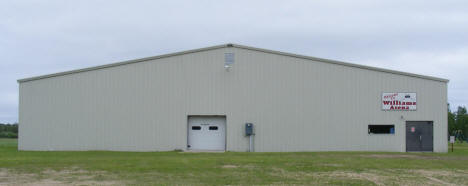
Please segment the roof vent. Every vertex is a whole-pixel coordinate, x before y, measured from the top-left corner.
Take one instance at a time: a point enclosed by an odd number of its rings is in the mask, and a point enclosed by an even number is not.
[[[232,66],[234,63],[234,53],[225,53],[224,60],[225,58],[224,67],[227,70],[225,71],[229,71],[229,70]]]

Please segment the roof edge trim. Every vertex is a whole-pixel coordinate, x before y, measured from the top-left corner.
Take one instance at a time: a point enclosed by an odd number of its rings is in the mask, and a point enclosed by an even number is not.
[[[65,75],[83,72],[96,70],[101,69],[118,66],[132,64],[146,61],[151,60],[164,58],[181,55],[205,51],[227,47],[228,44],[222,44],[224,45],[219,45],[208,47],[196,49],[189,50],[178,52],[154,56],[129,60],[113,63],[96,66],[89,67],[73,70],[66,71],[55,73],[25,78],[17,80],[18,83],[26,82],[36,80]]]
[[[180,55],[211,50],[216,49],[231,47],[262,52],[292,57],[310,60],[328,63],[345,66],[357,68],[388,73],[413,77],[431,80],[443,82],[447,83],[449,80],[447,79],[405,72],[387,69],[368,66],[333,60],[302,55],[290,53],[271,50],[240,45],[236,44],[228,43],[229,44],[218,45],[210,47],[195,49],[172,53],[149,57],[130,60],[102,65],[74,70],[67,71],[38,76],[16,80],[20,83],[42,79],[59,76],[89,71],[118,66],[137,63],[146,61],[151,60],[158,59]]]
[[[414,77],[431,80],[443,82],[449,82],[449,80],[447,79],[430,76],[417,74],[406,72],[400,71],[381,68],[362,65],[346,62],[328,59],[314,57],[296,54],[278,51],[265,49],[246,46],[240,45],[234,45],[234,47],[250,50],[253,50],[268,53],[287,56],[292,57],[311,60],[316,61],[335,64],[345,66],[358,68],[370,70],[375,71],[390,73],[394,74],[407,76]]]

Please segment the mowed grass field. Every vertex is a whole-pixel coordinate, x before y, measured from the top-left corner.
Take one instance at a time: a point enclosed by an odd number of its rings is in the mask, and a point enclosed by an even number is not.
[[[468,185],[468,144],[456,144],[454,153],[395,153],[373,152],[308,152],[286,153],[245,153],[241,152],[209,153],[163,152],[120,152],[98,151],[72,152],[53,152],[17,151],[17,141],[13,139],[0,139],[0,185],[318,185],[460,185]]]

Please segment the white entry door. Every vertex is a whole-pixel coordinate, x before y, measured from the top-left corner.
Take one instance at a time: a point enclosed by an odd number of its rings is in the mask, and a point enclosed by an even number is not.
[[[225,150],[226,132],[226,118],[218,116],[190,116],[188,119],[188,150],[218,150],[222,151]]]

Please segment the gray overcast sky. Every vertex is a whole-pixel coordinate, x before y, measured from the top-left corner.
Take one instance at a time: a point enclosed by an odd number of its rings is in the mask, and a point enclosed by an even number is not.
[[[0,8],[0,122],[17,122],[18,86],[16,79],[138,58],[232,42],[245,45],[343,61],[445,78],[450,79],[448,94],[452,109],[460,105],[468,105],[468,1],[438,0],[398,0],[378,1],[374,0],[360,1],[339,0],[307,1],[244,1],[240,0],[218,1],[115,1],[84,0],[76,1],[37,1],[1,0]]]

